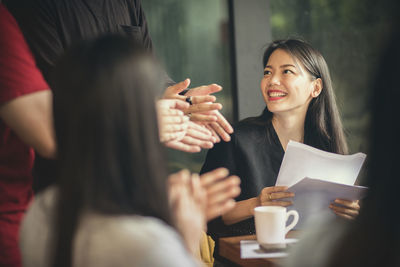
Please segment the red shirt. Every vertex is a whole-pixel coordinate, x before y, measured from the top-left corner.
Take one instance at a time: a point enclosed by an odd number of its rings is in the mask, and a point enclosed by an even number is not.
[[[15,98],[31,93],[43,90],[47,90],[49,87],[44,80],[41,73],[37,68],[33,57],[15,20],[4,6],[0,3],[0,105]],[[23,143],[15,133],[0,119],[0,213],[9,212],[22,211],[26,209],[33,195],[32,188],[32,177],[31,172],[34,160],[34,153],[33,149]]]

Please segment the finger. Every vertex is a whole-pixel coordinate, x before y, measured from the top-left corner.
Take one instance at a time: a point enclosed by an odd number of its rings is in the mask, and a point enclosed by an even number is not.
[[[218,111],[214,112],[218,118],[218,122],[220,125],[227,133],[232,134],[234,131],[231,125],[230,124],[222,114]]]
[[[194,104],[192,105],[188,108],[185,111],[186,114],[191,113],[199,113],[222,109],[222,105],[219,103],[201,103],[199,104]]]
[[[280,192],[286,191],[289,188],[286,186],[270,186],[272,187],[267,187],[263,188],[261,192],[262,192],[263,195],[266,194]]]
[[[358,200],[354,201],[342,199],[335,199],[334,203],[336,203],[346,207],[359,210],[360,208],[359,202]]]
[[[162,132],[165,133],[173,133],[177,132],[178,133],[183,132],[185,135],[186,130],[188,129],[188,125],[185,123],[181,123],[179,124],[168,124],[163,126],[162,128]]]
[[[220,204],[229,200],[240,194],[240,188],[237,186],[233,186],[235,187],[230,187],[229,190],[227,190],[220,192],[217,194],[213,194],[211,195],[207,194],[208,200],[208,206],[211,206]]]
[[[228,169],[224,168],[218,168],[216,169],[211,171],[203,174],[200,177],[201,183],[203,187],[207,187],[213,184],[217,181],[222,179],[228,176],[229,172]]]
[[[163,124],[179,124],[188,122],[189,118],[186,116],[163,116],[160,118]]]
[[[331,204],[330,204],[329,208],[330,208],[335,211],[338,212],[353,216],[357,216],[359,213],[359,211],[354,209],[350,209],[345,207],[338,206]]]
[[[190,128],[201,132],[207,135],[212,135],[211,131],[205,126],[194,122],[189,121],[188,124],[188,128]]]
[[[213,123],[209,123],[209,124],[212,128],[217,134],[220,138],[222,138],[225,142],[229,142],[231,138],[230,137],[228,133],[216,122],[211,122]]]
[[[212,136],[199,131],[196,129],[187,129],[186,134],[186,136],[191,137],[196,139],[213,143],[214,140]]]
[[[157,108],[162,109],[185,109],[189,107],[190,105],[190,104],[183,100],[175,99],[161,99],[157,101]]]
[[[190,145],[183,143],[180,141],[169,141],[171,142],[166,142],[165,145],[170,148],[178,150],[185,152],[192,153],[200,152],[201,151],[201,147],[196,145]]]
[[[184,138],[182,138],[181,142],[188,145],[194,146],[198,146],[202,148],[209,149],[213,147],[213,143],[209,141],[205,141],[195,138],[186,135]]]
[[[280,206],[287,207],[293,205],[293,201],[266,201],[261,203],[262,206]]]
[[[184,112],[178,109],[172,108],[160,107],[157,111],[160,116],[183,116],[185,115]]]
[[[191,100],[192,102],[192,104],[197,104],[209,102],[214,102],[216,101],[216,97],[212,95],[204,95],[202,96],[192,96]]]
[[[170,86],[165,90],[163,98],[169,99],[170,98],[177,98],[182,99],[183,97],[183,101],[186,97],[184,96],[180,96],[179,93],[186,89],[190,84],[190,79],[185,79],[185,80],[178,83],[174,85]]]
[[[273,200],[285,198],[291,198],[295,196],[295,194],[291,192],[278,192],[276,193],[271,193],[269,194],[272,201]]]
[[[217,117],[214,115],[210,115],[202,114],[192,113],[190,119],[191,121],[196,122],[201,122],[208,123],[217,121]]]
[[[197,173],[193,173],[191,179],[191,192],[195,200],[203,206],[205,207],[205,206],[207,199],[207,195],[206,191],[201,185],[199,176]]]
[[[206,95],[214,93],[222,90],[222,87],[216,84],[209,84],[211,85],[206,85],[190,89],[185,95],[188,96],[195,96]]]
[[[181,140],[185,135],[186,131],[180,131],[182,132],[177,132],[167,133],[163,132],[160,136],[160,142],[164,143],[167,142],[174,140]]]
[[[207,125],[204,126],[212,133],[212,135],[215,139],[214,143],[219,143],[221,140],[219,136],[218,135],[211,126],[207,124]]]
[[[231,199],[219,205],[216,205],[212,208],[207,208],[207,212],[206,217],[208,221],[217,217],[231,210],[235,207],[236,203],[233,199]]]
[[[239,189],[240,180],[239,178],[235,176],[231,176],[231,177],[225,179],[218,182],[212,184],[211,186],[205,187],[207,190],[207,194],[210,196],[221,194],[225,192],[229,192],[233,194],[236,196],[236,193],[240,193],[240,187]],[[230,192],[231,190],[232,189],[238,189],[238,192]],[[231,194],[228,194],[228,197],[232,197]]]
[[[349,220],[353,220],[354,218],[353,216],[343,213],[335,211],[333,212],[338,216]]]

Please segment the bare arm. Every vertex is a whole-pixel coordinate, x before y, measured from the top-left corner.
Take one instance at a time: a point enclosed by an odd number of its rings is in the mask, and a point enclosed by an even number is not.
[[[252,217],[254,214],[254,208],[258,206],[282,206],[286,207],[292,205],[293,202],[287,198],[294,198],[294,193],[286,191],[288,187],[284,186],[272,186],[270,187],[266,187],[262,189],[260,195],[256,197],[241,201],[237,202],[235,208],[222,216],[223,222],[227,225],[233,224]]]
[[[50,90],[45,90],[21,96],[7,102],[0,106],[0,116],[9,127],[20,137],[23,142],[32,147],[41,155],[47,158],[51,158],[55,157],[56,150],[52,116],[52,94]]]

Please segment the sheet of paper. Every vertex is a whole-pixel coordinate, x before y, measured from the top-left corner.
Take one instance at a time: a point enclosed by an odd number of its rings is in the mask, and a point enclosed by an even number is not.
[[[240,243],[240,254],[242,259],[261,258],[278,258],[285,257],[289,254],[285,252],[266,252],[265,250],[261,249],[257,241],[255,240],[241,240]]]
[[[337,198],[352,200],[362,199],[367,192],[367,188],[362,186],[355,186],[325,181],[318,179],[305,178],[289,188],[288,191],[295,193],[294,201],[294,205],[287,209],[289,210],[296,209],[299,213],[299,221],[295,229],[304,228],[308,221],[316,219],[323,216],[325,217],[334,215],[329,208],[329,204]]]
[[[358,153],[351,155],[342,155],[326,152],[294,141],[290,141],[287,147],[280,169],[277,180],[276,185],[292,186],[302,179],[306,177],[314,178],[323,180],[351,185],[355,182],[359,172],[366,157],[366,155],[362,153]]]

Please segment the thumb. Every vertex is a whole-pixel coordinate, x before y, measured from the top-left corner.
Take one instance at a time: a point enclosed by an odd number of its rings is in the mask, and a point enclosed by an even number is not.
[[[164,96],[170,96],[179,94],[181,92],[187,88],[189,88],[188,87],[190,83],[191,82],[189,78],[186,79],[176,84],[168,87],[165,92]]]

